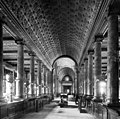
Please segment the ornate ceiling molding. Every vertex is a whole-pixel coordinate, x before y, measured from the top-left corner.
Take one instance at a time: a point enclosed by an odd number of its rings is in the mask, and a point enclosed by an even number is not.
[[[9,2],[11,4],[12,2],[16,3],[15,2],[14,0],[12,1],[7,0],[5,1],[0,1],[1,12],[5,17],[5,22],[10,29],[15,33],[17,37],[22,38],[24,39],[26,43],[28,48],[31,50],[34,50],[32,51],[36,52],[37,56],[41,59],[42,59],[45,64],[50,68],[51,68],[51,63],[49,62],[44,54],[40,48],[38,48],[38,47],[32,39],[32,38],[34,38],[29,35],[33,33],[31,31],[30,33],[26,31],[25,27],[22,26],[24,25],[20,23],[19,19],[15,16],[14,11],[13,12],[11,8],[10,10],[10,7],[7,2]],[[22,17],[23,19],[23,16],[20,17],[19,15],[20,19]],[[14,6],[10,6],[13,7],[14,10]],[[26,24],[25,21],[24,24]],[[16,5],[15,3],[14,5]]]
[[[6,17],[8,25],[15,33],[19,37],[24,39],[29,48],[35,52],[40,59],[50,68],[54,60],[58,57],[62,55],[67,55],[73,57],[77,62],[81,61],[82,55],[85,51],[83,50],[89,45],[88,41],[92,39],[88,36],[92,33],[91,31],[92,29],[94,33],[94,29],[93,26],[98,22],[94,21],[98,18],[95,16],[99,15],[99,9],[103,7],[101,7],[101,3],[103,3],[107,4],[106,0],[72,0],[66,1],[68,0],[56,0],[52,1],[48,0],[1,0],[0,3],[1,11]]]
[[[82,55],[81,56],[80,60],[79,65],[81,65],[84,58],[87,52],[90,47],[90,46],[94,40],[94,36],[99,33],[101,33],[100,29],[101,31],[101,26],[103,23],[104,21],[105,23],[106,12],[108,9],[108,7],[112,0],[102,0],[101,3],[100,7],[99,8],[98,15],[97,13],[94,23],[92,28],[91,26],[91,30],[90,30],[88,39],[85,45],[84,44],[84,48],[81,52]]]

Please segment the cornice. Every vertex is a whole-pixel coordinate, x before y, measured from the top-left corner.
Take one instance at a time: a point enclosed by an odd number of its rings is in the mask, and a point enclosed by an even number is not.
[[[91,27],[91,31],[90,31],[88,39],[86,44],[82,52],[83,55],[81,56],[79,64],[80,66],[83,61],[84,57],[88,50],[91,44],[94,40],[95,33],[96,35],[98,33],[98,29],[99,29],[101,24],[103,21],[104,17],[106,13],[106,11],[108,8],[108,7],[112,0],[102,0],[102,2],[97,15],[92,28]]]

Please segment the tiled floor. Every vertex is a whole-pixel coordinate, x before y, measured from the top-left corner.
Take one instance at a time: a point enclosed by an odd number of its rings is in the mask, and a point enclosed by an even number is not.
[[[77,107],[73,102],[69,102],[69,103],[68,107],[61,108],[58,106],[58,102],[57,104],[55,101],[51,103],[46,105],[42,111],[38,112],[31,113],[27,114],[23,117],[20,119],[93,119],[95,118],[91,115],[87,113],[80,113]]]

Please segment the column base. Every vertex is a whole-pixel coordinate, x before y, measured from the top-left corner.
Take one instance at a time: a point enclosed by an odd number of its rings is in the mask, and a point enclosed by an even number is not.
[[[34,94],[28,94],[28,98],[33,98],[37,96]]]
[[[88,100],[92,100],[93,99],[93,95],[86,95],[86,99]]]
[[[22,97],[15,96],[13,100],[13,102],[16,101],[21,101],[25,99]]]
[[[0,98],[0,103],[7,103],[6,99],[3,97]]]
[[[107,106],[113,108],[111,107],[116,107],[116,108],[120,107],[120,102],[114,102],[112,103],[106,103]]]
[[[120,103],[118,98],[117,100],[111,99],[110,98],[106,100],[106,105],[110,106],[114,106],[112,105],[116,106],[120,106]]]
[[[100,97],[95,97],[91,100],[95,102],[100,102],[101,104],[102,100]]]

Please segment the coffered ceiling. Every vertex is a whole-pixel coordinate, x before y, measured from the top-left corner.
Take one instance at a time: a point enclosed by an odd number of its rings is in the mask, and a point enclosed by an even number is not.
[[[0,12],[4,19],[5,23],[3,27],[4,55],[4,61],[5,61],[13,65],[17,65],[17,46],[14,41],[19,38],[25,40],[25,45],[24,49],[25,53],[25,65],[28,69],[29,62],[29,58],[28,51],[34,51],[36,55],[36,59],[42,60],[45,65],[49,68],[51,68],[53,63],[55,59],[63,55],[69,56],[76,60],[78,64],[81,62],[87,50],[90,46],[93,41],[93,36],[99,31],[104,33],[104,24],[103,20],[105,16],[108,6],[112,0],[0,0]]]

